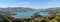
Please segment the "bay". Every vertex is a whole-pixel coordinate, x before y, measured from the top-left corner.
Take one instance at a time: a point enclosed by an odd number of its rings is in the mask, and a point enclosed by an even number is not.
[[[39,12],[41,14],[39,15],[45,16],[43,15],[48,15],[48,12],[42,12],[39,10],[31,10],[33,11],[23,12],[14,12],[16,15],[12,17],[19,18],[30,18],[32,16],[34,16],[32,15],[36,12]]]

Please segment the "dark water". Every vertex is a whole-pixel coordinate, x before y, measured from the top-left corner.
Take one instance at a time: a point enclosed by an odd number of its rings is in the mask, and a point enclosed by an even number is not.
[[[30,18],[35,12],[39,12],[41,13],[39,14],[43,16],[48,14],[48,12],[43,12],[36,10],[31,10],[33,11],[23,12],[14,12],[14,13],[18,14],[13,17],[18,18]]]

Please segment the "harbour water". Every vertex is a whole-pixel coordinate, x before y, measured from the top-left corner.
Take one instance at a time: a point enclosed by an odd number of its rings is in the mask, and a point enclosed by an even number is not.
[[[35,12],[39,12],[41,14],[39,15],[45,16],[43,15],[48,15],[48,12],[42,12],[38,10],[31,10],[33,11],[23,12],[13,12],[17,15],[13,16],[16,18],[30,18]]]

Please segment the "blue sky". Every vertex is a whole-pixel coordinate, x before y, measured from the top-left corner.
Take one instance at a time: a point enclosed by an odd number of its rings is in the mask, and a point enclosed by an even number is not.
[[[60,7],[60,0],[0,0],[0,7],[5,7],[3,8],[8,7],[28,7],[37,9],[41,9],[54,7]]]

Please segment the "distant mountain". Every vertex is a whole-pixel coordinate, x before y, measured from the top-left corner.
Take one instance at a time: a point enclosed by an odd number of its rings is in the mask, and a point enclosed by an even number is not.
[[[42,10],[44,12],[54,11],[55,12],[60,12],[60,7],[56,7],[54,8],[50,8]]]
[[[9,7],[7,8],[0,8],[0,13],[1,11],[6,12],[25,12],[30,11],[35,9],[28,8],[16,7]]]

